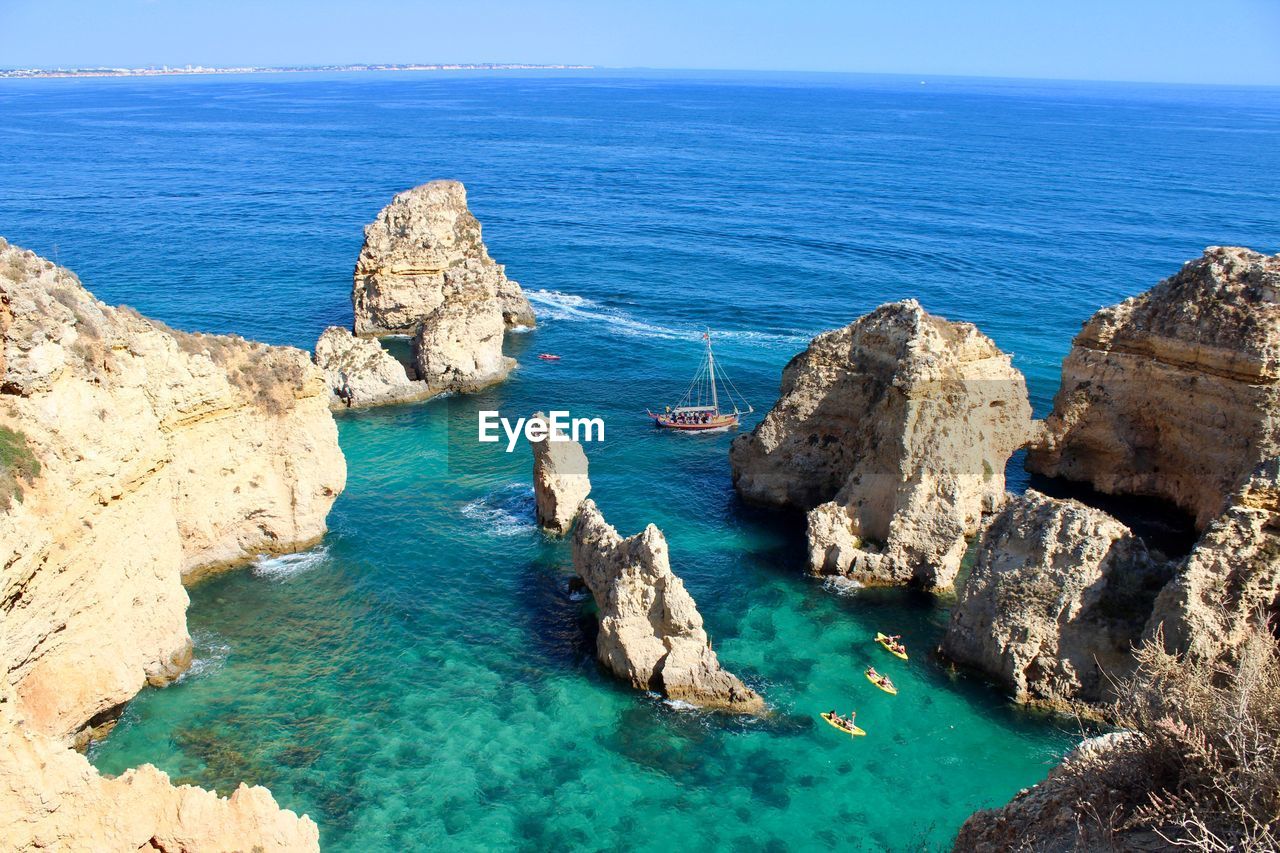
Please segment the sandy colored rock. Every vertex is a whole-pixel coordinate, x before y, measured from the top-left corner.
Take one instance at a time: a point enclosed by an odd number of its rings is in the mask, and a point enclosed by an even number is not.
[[[25,470],[7,478],[14,488],[0,511],[0,691],[3,707],[0,736],[10,741],[0,797],[46,813],[1,811],[22,839],[67,839],[64,849],[125,849],[113,843],[148,828],[159,839],[203,839],[201,849],[219,849],[216,833],[242,831],[241,846],[256,844],[251,823],[289,842],[279,849],[314,849],[314,825],[295,832],[263,792],[243,793],[227,806],[197,789],[175,789],[146,768],[120,781],[103,781],[64,747],[104,730],[145,683],[162,684],[178,675],[191,661],[183,579],[260,554],[290,551],[319,538],[346,473],[323,375],[300,350],[262,345],[237,338],[176,332],[125,308],[112,308],[95,300],[69,271],[0,241],[0,434]],[[73,840],[104,839],[89,846]]]
[[[84,757],[47,736],[36,734],[14,717],[11,698],[3,693],[8,689],[0,685],[0,846],[7,851],[118,851],[153,850],[215,852],[224,851],[319,851],[318,828],[311,819],[280,808],[265,788],[241,785],[228,799],[198,787],[173,785],[166,774],[147,764],[110,779],[101,775]]]
[[[413,338],[413,355],[416,372],[432,394],[454,391],[473,391],[503,380],[516,365],[515,360],[501,354],[505,329],[496,298],[478,291],[458,291],[426,318]]]
[[[324,373],[331,393],[330,407],[336,409],[356,408],[424,399],[432,394],[426,383],[411,379],[403,366],[374,339],[355,337],[348,329],[333,326],[326,328],[316,343],[313,361]]]
[[[575,570],[591,591],[599,611],[600,627],[597,645],[598,659],[635,688],[657,691],[671,699],[737,713],[757,714],[764,710],[763,698],[722,667],[711,647],[696,605],[680,578],[671,572],[667,542],[660,530],[653,525],[625,540],[607,523],[594,502],[589,499],[582,504],[572,549]]]
[[[1142,787],[1148,769],[1131,761],[1126,747],[1132,733],[1112,732],[1085,740],[1051,771],[1043,782],[1022,792],[1004,807],[976,812],[967,819],[956,837],[953,849],[956,853],[1110,853],[1116,851],[1155,851],[1168,849],[1167,843],[1151,832],[1129,832],[1120,837],[1100,832],[1096,821],[1082,813],[1086,804],[1106,815],[1116,788],[1127,790]]]
[[[540,412],[532,417],[546,425],[548,439],[531,443],[534,457],[533,478],[536,509],[539,526],[548,532],[562,536],[568,533],[584,500],[588,497],[591,488],[587,458],[581,444],[574,440],[562,429],[556,431],[559,440],[551,440],[550,422],[544,413]]]
[[[1204,255],[1145,293],[1099,311],[1084,325],[1063,365],[1062,380],[1041,446],[1028,453],[1028,470],[1087,483],[1106,493],[1159,496],[1189,511],[1202,529],[1222,511],[1226,499],[1262,460],[1280,454],[1280,256],[1266,256],[1241,248],[1209,247]]]
[[[440,179],[398,194],[365,230],[365,240],[356,266],[353,294],[357,335],[413,334],[420,324],[439,319],[438,308],[462,294],[482,293],[494,299],[493,306],[505,326],[534,326],[534,312],[516,282],[506,278],[504,267],[494,262],[483,242],[480,224],[467,208],[466,190],[460,182]]]
[[[1169,576],[1168,565],[1152,557],[1130,529],[1108,514],[1073,500],[1061,500],[1032,491],[1011,499],[984,530],[973,567],[955,603],[941,649],[948,658],[979,670],[1012,688],[1018,701],[1061,707],[1102,700],[1107,683],[1103,673],[1121,677],[1131,669],[1130,649],[1140,638],[1153,600]]]
[[[1227,509],[1211,523],[1173,579],[1158,597],[1148,625],[1147,636],[1154,636],[1157,629],[1162,629],[1165,646],[1171,650],[1208,660],[1216,660],[1242,644],[1251,623],[1280,614],[1280,460],[1271,459],[1261,464],[1232,498]]]
[[[928,314],[913,300],[884,305],[847,327],[819,335],[784,371],[780,399],[753,432],[735,440],[730,453],[735,488],[750,501],[807,510],[810,570],[875,583],[917,583],[930,588],[949,588],[958,570],[969,537],[978,531],[983,515],[996,510],[1004,500],[1004,471],[1008,458],[1027,439],[1031,421],[1024,379],[992,341],[970,324],[951,322]]]

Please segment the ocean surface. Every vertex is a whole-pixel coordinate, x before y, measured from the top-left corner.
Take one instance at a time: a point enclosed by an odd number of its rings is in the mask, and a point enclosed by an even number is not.
[[[349,291],[362,228],[396,192],[435,177],[464,180],[491,252],[525,288],[539,313],[539,329],[508,339],[520,367],[508,382],[482,394],[339,416],[351,476],[321,547],[214,578],[190,590],[197,663],[177,685],[141,693],[91,759],[107,774],[150,761],[178,779],[229,792],[240,779],[268,786],[282,805],[314,817],[329,851],[520,849],[906,850],[945,847],[965,817],[1039,780],[1080,734],[1075,722],[1017,710],[1000,689],[946,667],[932,655],[947,620],[947,601],[905,591],[834,591],[804,576],[798,520],[746,508],[733,497],[726,452],[731,437],[656,434],[642,410],[675,402],[699,364],[701,328],[712,328],[720,363],[759,410],[775,400],[781,368],[818,331],[843,325],[884,301],[913,297],[939,315],[978,323],[1026,372],[1037,413],[1047,412],[1072,335],[1096,308],[1144,290],[1214,243],[1280,251],[1280,91],[964,79],[600,73],[268,75],[246,77],[0,81],[0,234],[74,269],[95,294],[182,328],[226,332],[309,349],[325,325],[351,323]],[[625,535],[653,521],[668,534],[674,566],[697,600],[722,662],[763,693],[775,712],[765,720],[736,720],[677,707],[625,688],[595,664],[593,614],[569,589],[570,548],[534,530],[528,447],[511,454],[472,439],[478,408],[518,416],[551,406],[606,419],[606,443],[589,446],[595,499]],[[816,718],[828,708],[855,709],[868,737],[851,741]],[[870,642],[875,630],[903,633],[913,657],[899,663]],[[900,684],[896,698],[872,689],[859,672],[872,662]]]

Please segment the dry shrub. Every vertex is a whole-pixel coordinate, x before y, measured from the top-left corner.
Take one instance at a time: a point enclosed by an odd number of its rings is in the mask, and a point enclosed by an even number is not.
[[[1263,621],[1254,629],[1229,662],[1206,662],[1168,653],[1160,636],[1136,650],[1137,670],[1122,686],[1115,710],[1119,722],[1139,735],[1127,741],[1128,764],[1144,768],[1147,779],[1145,800],[1133,803],[1127,814],[1113,816],[1113,827],[1120,832],[1152,830],[1173,846],[1204,851],[1274,851],[1280,849],[1280,649]]]

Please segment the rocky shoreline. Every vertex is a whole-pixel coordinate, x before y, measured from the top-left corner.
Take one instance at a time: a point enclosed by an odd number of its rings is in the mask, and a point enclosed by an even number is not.
[[[847,327],[818,337],[785,369],[779,401],[752,432],[735,440],[730,453],[735,488],[746,501],[806,509],[810,572],[877,584],[909,584],[932,590],[950,589],[968,547],[976,548],[939,652],[1007,687],[1018,702],[1114,719],[1114,703],[1143,654],[1160,653],[1223,673],[1236,671],[1244,645],[1280,616],[1280,460],[1280,258],[1233,247],[1212,247],[1147,292],[1099,312],[1084,325],[1063,365],[1062,385],[1046,422],[1032,422],[1022,376],[980,331],[928,315],[914,301],[885,305]],[[1004,494],[1003,470],[1012,453],[1026,447],[1028,471],[1085,485],[1104,494],[1161,499],[1190,514],[1201,535],[1187,557],[1169,558],[1103,509],[1030,491],[1017,497]],[[956,843],[963,850],[1076,849],[1066,830],[1096,819],[1079,788],[1068,798],[1060,781],[1075,771],[1058,773],[1003,812],[975,814]],[[1063,765],[1119,766],[1146,742],[1138,735],[1086,744]],[[1136,843],[1146,828],[1125,826],[1112,843]]]
[[[345,485],[346,471],[323,377],[301,350],[268,346],[233,337],[176,332],[129,309],[110,307],[91,297],[74,274],[31,253],[2,243],[0,263],[0,424],[6,445],[0,537],[3,542],[0,725],[0,835],[18,849],[136,849],[148,843],[161,849],[228,849],[249,843],[271,849],[310,850],[319,847],[315,822],[278,808],[265,788],[241,788],[229,800],[191,786],[175,786],[150,765],[107,780],[70,748],[108,731],[126,703],[146,684],[161,685],[177,677],[192,661],[183,584],[209,571],[243,563],[258,554],[295,550],[323,535],[328,510]]]

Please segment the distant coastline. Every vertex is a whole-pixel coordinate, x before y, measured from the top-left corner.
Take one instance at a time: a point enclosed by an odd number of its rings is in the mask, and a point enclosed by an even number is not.
[[[199,65],[173,66],[153,66],[137,68],[120,68],[104,67],[56,69],[0,69],[0,78],[113,77],[272,73],[365,72],[390,71],[562,70],[591,70],[595,66],[575,64],[479,63],[452,63],[430,64],[412,63],[408,64],[366,64],[264,67],[260,66],[211,67]]]

